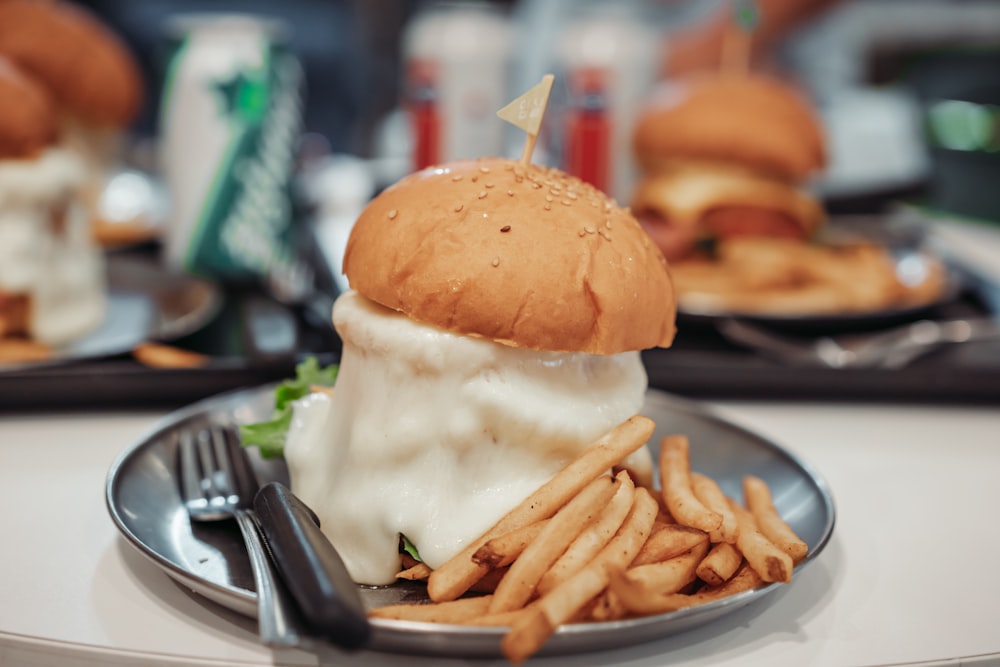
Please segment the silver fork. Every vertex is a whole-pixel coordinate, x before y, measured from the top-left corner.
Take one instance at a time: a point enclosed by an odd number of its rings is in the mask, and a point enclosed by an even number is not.
[[[290,595],[283,587],[271,562],[250,509],[258,484],[247,456],[232,430],[220,425],[211,425],[196,431],[184,428],[179,437],[180,488],[185,506],[192,520],[206,522],[233,519],[237,521],[249,555],[257,592],[257,614],[260,640],[266,645],[278,647],[303,646],[305,638]]]
[[[1000,322],[989,318],[969,318],[942,321],[921,320],[878,332],[819,337],[814,339],[804,339],[785,336],[742,320],[728,319],[717,323],[717,330],[731,341],[760,352],[777,360],[794,365],[822,366],[835,369],[852,368],[874,368],[899,369],[920,357],[944,345],[1000,338]]]

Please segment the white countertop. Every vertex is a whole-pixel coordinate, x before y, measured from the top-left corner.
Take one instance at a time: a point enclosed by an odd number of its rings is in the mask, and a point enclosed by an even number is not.
[[[804,459],[830,483],[838,513],[833,539],[822,554],[785,589],[712,624],[663,640],[600,653],[533,660],[530,665],[738,665],[742,667],[796,665],[1000,664],[1000,578],[995,573],[1000,544],[997,514],[1000,500],[1000,411],[996,407],[729,402],[712,404],[721,415],[772,439]],[[0,506],[4,507],[0,551],[0,665],[306,665],[319,663],[315,655],[294,651],[275,653],[257,644],[254,623],[184,590],[119,537],[104,505],[104,485],[109,466],[121,451],[143,436],[162,412],[0,415]],[[322,664],[367,665],[502,665],[502,661],[450,660],[366,653],[326,655]]]

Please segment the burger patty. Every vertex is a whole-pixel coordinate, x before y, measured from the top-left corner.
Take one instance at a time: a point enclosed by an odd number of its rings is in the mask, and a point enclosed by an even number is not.
[[[674,224],[667,216],[652,210],[637,211],[636,216],[646,231],[658,246],[668,262],[682,259],[693,251],[699,238],[730,238],[744,236],[761,236],[805,239],[807,235],[803,227],[791,217],[781,212],[753,207],[729,206],[708,210],[695,226]]]
[[[802,226],[795,220],[786,214],[772,210],[749,207],[731,206],[717,208],[707,211],[700,221],[700,227],[710,236],[717,238],[728,238],[738,236],[763,236],[797,238],[805,238],[806,234]]]

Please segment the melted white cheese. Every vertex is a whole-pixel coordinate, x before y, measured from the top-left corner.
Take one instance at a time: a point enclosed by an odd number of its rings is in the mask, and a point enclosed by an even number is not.
[[[55,345],[67,342],[89,331],[102,321],[105,305],[104,268],[100,251],[92,241],[88,219],[76,196],[84,178],[84,170],[79,160],[66,149],[51,148],[32,160],[0,160],[0,292],[29,295],[31,299],[30,335],[42,342]],[[65,209],[63,229],[54,234],[53,213]]]
[[[406,534],[429,565],[436,568],[467,545],[607,430],[641,410],[648,379],[637,351],[610,356],[525,350],[452,333],[417,323],[348,290],[334,305],[334,323],[345,344],[337,384],[331,395],[316,393],[298,402],[285,450],[293,491],[319,515],[323,529],[344,560],[353,578],[362,584],[391,583],[399,568],[398,535]],[[637,467],[650,465],[645,449]]]

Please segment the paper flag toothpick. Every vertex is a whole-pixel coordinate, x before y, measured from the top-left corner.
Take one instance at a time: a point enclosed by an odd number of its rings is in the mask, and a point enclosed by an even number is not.
[[[497,116],[523,130],[528,134],[525,146],[521,158],[521,162],[527,164],[530,160],[541,126],[555,77],[551,74],[545,74],[541,81],[519,97],[498,111]]]
[[[733,20],[726,31],[722,47],[722,64],[723,70],[739,74],[745,74],[749,71],[750,65],[752,45],[752,36],[760,21],[761,15],[760,10],[754,0],[733,0],[731,7]]]

